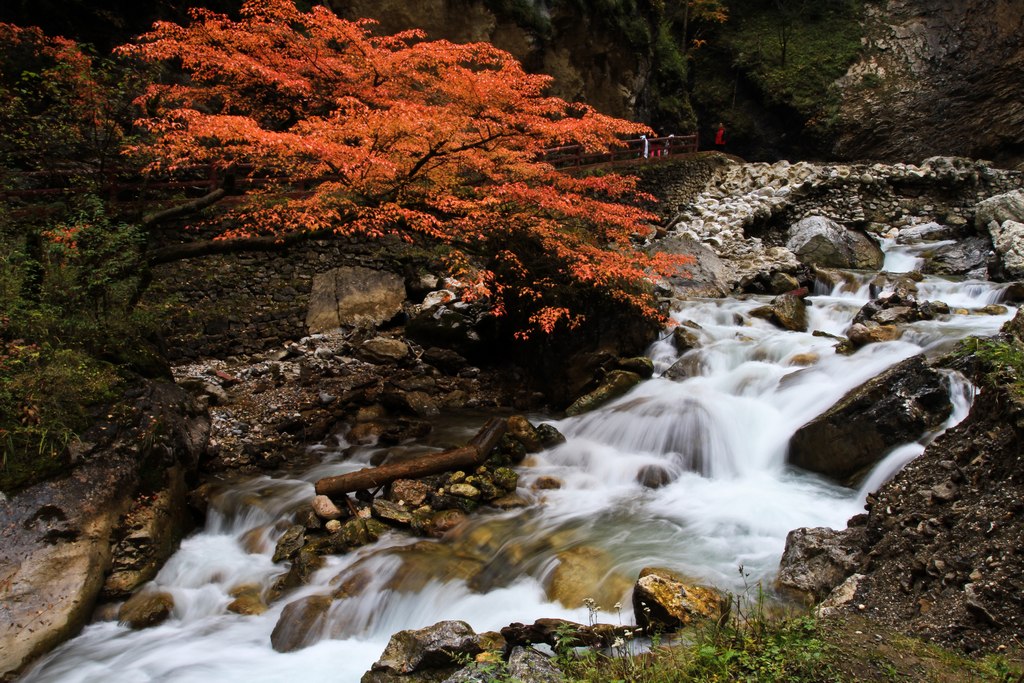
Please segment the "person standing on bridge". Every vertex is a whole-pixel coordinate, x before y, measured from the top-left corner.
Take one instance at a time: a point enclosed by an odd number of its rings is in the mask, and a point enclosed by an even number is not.
[[[650,149],[649,146],[649,141],[646,135],[642,134],[640,139],[642,148],[641,153],[642,158],[647,159],[649,156]]]
[[[715,136],[714,142],[716,149],[724,149],[726,142],[726,130],[723,123],[719,122],[717,130]]]

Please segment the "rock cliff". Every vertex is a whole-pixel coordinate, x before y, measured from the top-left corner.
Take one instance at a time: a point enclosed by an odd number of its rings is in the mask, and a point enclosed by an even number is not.
[[[1024,101],[1020,96],[1020,85],[1024,80],[1024,12],[1018,0],[889,0],[866,4],[864,48],[860,59],[839,82],[842,103],[834,155],[841,158],[863,158],[915,160],[934,155],[954,155],[989,159],[1013,165],[1024,159]]]

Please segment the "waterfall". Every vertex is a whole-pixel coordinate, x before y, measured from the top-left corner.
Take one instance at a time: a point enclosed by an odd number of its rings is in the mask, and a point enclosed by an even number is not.
[[[136,632],[109,620],[95,623],[42,660],[23,679],[30,682],[278,681],[299,675],[312,680],[356,681],[379,656],[392,633],[449,619],[467,620],[478,632],[548,616],[586,622],[590,614],[580,602],[561,605],[549,589],[566,557],[580,557],[593,564],[593,584],[580,587],[602,605],[601,621],[617,622],[616,601],[626,602],[631,584],[643,566],[669,567],[700,581],[739,592],[751,581],[770,587],[789,530],[803,526],[841,526],[862,508],[864,497],[922,451],[932,433],[892,450],[856,491],[786,465],[787,444],[795,430],[830,407],[848,391],[904,359],[969,335],[992,335],[1013,315],[955,315],[913,324],[901,341],[872,344],[847,357],[834,352],[835,339],[779,329],[750,313],[767,299],[697,300],[684,303],[672,316],[700,337],[700,347],[679,355],[666,337],[649,350],[659,375],[594,413],[550,421],[568,440],[531,458],[521,471],[521,486],[532,494],[533,504],[517,511],[481,511],[442,540],[424,540],[395,533],[349,554],[329,558],[306,585],[271,603],[264,614],[244,616],[226,609],[243,585],[265,593],[286,567],[271,561],[274,545],[298,505],[311,498],[316,478],[360,468],[372,453],[344,461],[338,447],[321,445],[322,464],[286,478],[258,477],[214,497],[206,527],[186,540],[151,584],[175,597],[173,615],[160,626]],[[272,650],[269,639],[286,605],[304,596],[338,594],[306,648],[285,655]],[[818,289],[810,299],[810,329],[839,335],[868,298],[868,276],[861,274],[842,286]],[[919,285],[920,299],[940,299],[955,307],[975,309],[1000,299],[1000,285],[928,278]],[[973,390],[961,377],[949,375],[954,410],[946,428],[967,415]],[[913,254],[904,250],[886,265],[894,270],[914,267]],[[530,489],[542,480],[559,482],[559,488]],[[658,487],[644,486],[652,476]]]

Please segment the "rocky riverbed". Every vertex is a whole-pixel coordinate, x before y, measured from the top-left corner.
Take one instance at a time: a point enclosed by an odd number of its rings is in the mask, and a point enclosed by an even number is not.
[[[10,616],[5,657],[6,676],[85,622],[97,597],[118,601],[153,573],[181,533],[160,535],[169,510],[202,512],[210,486],[196,488],[187,507],[183,491],[204,481],[218,483],[314,460],[311,444],[335,443],[341,450],[383,445],[375,464],[402,460],[410,443],[442,448],[460,445],[434,430],[439,414],[461,413],[478,428],[490,416],[531,410],[545,402],[514,370],[476,366],[450,347],[427,346],[405,336],[402,326],[392,322],[369,329],[346,326],[249,355],[206,360],[175,368],[175,379],[187,392],[170,401],[187,420],[170,429],[149,430],[146,417],[131,418],[120,443],[127,457],[156,453],[164,466],[181,465],[174,487],[139,482],[138,469],[106,484],[84,465],[71,478],[91,491],[108,490],[110,501],[79,514],[63,503],[48,504],[44,488],[4,503],[3,530],[10,549],[62,551],[83,538],[95,542],[85,554],[101,561],[69,574],[77,592],[61,595],[24,578],[32,565],[7,553],[0,578]],[[983,242],[954,256],[938,248],[925,254],[923,269],[950,275],[1012,280],[1023,273],[1013,238],[1022,222],[1021,174],[966,160],[936,159],[917,165],[720,164],[706,176],[706,191],[665,205],[664,239],[651,244],[698,255],[695,279],[664,282],[659,290],[666,299],[743,292],[782,294],[782,298],[751,315],[791,329],[806,329],[789,308],[801,306],[799,288],[842,279],[836,268],[855,267],[872,256],[870,247],[846,249],[851,234],[913,243],[918,232],[944,236],[953,246]],[[986,387],[970,419],[937,441],[922,458],[870,499],[866,514],[852,518],[849,530],[818,534],[807,555],[834,558],[830,580],[816,588],[819,599],[850,576],[829,601],[866,617],[975,652],[1019,646],[1020,512],[1016,503],[1018,423],[1015,399],[997,383]],[[651,368],[605,355],[581,361],[571,394],[592,393],[598,403],[630,388]],[[876,330],[908,324],[893,311],[904,307],[922,319],[918,304],[903,306],[888,297],[863,315],[862,326]],[[31,636],[43,603],[74,605],[71,617],[53,610],[39,637]],[[140,395],[141,415],[163,415],[160,401]],[[84,452],[84,461],[100,468],[101,439]],[[880,278],[877,287],[912,286],[912,278]],[[629,385],[601,387],[599,380],[626,375]],[[690,326],[678,339],[700,343],[700,330]],[[446,295],[436,310],[459,306]],[[108,577],[109,588],[97,588],[97,576]],[[811,236],[790,227],[811,224]],[[860,343],[884,341],[867,335]]]

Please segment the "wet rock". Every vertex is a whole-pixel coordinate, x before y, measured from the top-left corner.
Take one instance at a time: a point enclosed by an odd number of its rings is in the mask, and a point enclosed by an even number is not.
[[[789,532],[776,581],[776,588],[804,604],[815,604],[827,596],[848,577],[859,569],[862,559],[860,547],[864,534],[849,529],[841,531],[821,527],[817,528],[799,528]]]
[[[118,613],[118,621],[136,630],[152,627],[163,622],[169,617],[174,606],[174,599],[169,593],[154,591],[140,591],[123,604]]]
[[[301,506],[294,514],[294,519],[295,523],[303,526],[309,531],[316,531],[324,528],[324,522],[313,509],[313,504]]]
[[[528,499],[521,495],[513,493],[498,497],[492,500],[488,501],[488,505],[496,508],[505,510],[510,509],[515,509],[528,507],[531,503]]]
[[[288,572],[276,582],[274,589],[274,598],[278,597],[286,591],[308,584],[313,574],[323,566],[323,560],[317,552],[316,547],[307,547],[302,549],[297,553],[292,561]]]
[[[854,349],[870,344],[898,340],[902,335],[902,331],[894,325],[881,325],[873,321],[866,323],[854,323],[847,331],[847,338]]]
[[[326,520],[335,520],[340,519],[345,516],[345,513],[337,507],[329,497],[325,495],[316,495],[313,499],[311,504],[314,512],[320,518]]]
[[[514,470],[507,467],[499,467],[492,472],[492,479],[495,485],[504,492],[509,493],[514,492],[518,485],[519,474]]]
[[[482,651],[479,638],[468,624],[462,621],[445,621],[422,629],[401,631],[393,635],[381,656],[362,679],[362,683],[396,680],[386,675],[405,675],[432,669],[448,669],[446,676],[452,674],[457,667],[452,664],[461,656],[473,657]]]
[[[305,545],[306,539],[306,530],[304,526],[300,525],[294,525],[289,527],[277,542],[272,561],[276,563],[291,558]]]
[[[586,600],[592,599],[599,605],[609,607],[616,602],[628,591],[630,583],[627,577],[611,572],[614,565],[612,558],[606,551],[594,547],[580,546],[558,553],[557,558],[559,563],[550,575],[546,587],[548,598],[568,608],[576,608],[584,605]]]
[[[523,683],[559,683],[565,680],[565,676],[558,667],[553,664],[550,658],[532,648],[518,646],[513,648],[509,658],[507,668],[509,677],[513,680],[517,680]]]
[[[619,370],[609,372],[597,389],[579,398],[566,409],[566,415],[573,416],[588,412],[624,394],[642,381],[641,377],[635,373]]]
[[[674,479],[669,471],[663,467],[656,465],[649,465],[642,468],[637,474],[636,481],[646,488],[655,489],[665,486],[672,482]]]
[[[399,412],[408,413],[421,418],[427,418],[434,417],[440,414],[440,405],[437,399],[423,391],[400,391],[386,393],[383,398],[387,406]]]
[[[283,653],[296,651],[314,644],[323,637],[328,612],[333,601],[330,596],[309,596],[292,602],[285,606],[271,634],[271,643],[274,650]]]
[[[536,428],[523,416],[519,415],[515,415],[508,418],[508,434],[522,444],[528,453],[535,453],[540,452],[543,448],[542,439]]]
[[[811,216],[800,221],[790,227],[786,247],[795,254],[802,263],[816,267],[873,270],[880,270],[885,258],[877,243],[864,235],[847,229],[832,220],[819,216]]]
[[[616,361],[616,365],[617,369],[622,370],[636,374],[644,379],[648,379],[652,377],[654,372],[654,365],[652,359],[643,356],[628,358],[623,358]]]
[[[649,632],[661,632],[674,631],[699,619],[716,619],[720,617],[727,603],[723,595],[713,588],[688,585],[671,571],[655,568],[645,568],[640,574],[633,591],[633,606],[636,623]]]
[[[688,235],[672,235],[657,242],[657,251],[665,253],[686,255],[693,257],[693,261],[684,267],[684,274],[668,278],[665,283],[672,295],[679,298],[698,297],[719,297],[727,295],[731,289],[732,274],[729,268],[714,250]]]
[[[530,487],[536,490],[556,490],[562,488],[563,483],[559,478],[545,475],[537,478]]]
[[[400,526],[411,526],[413,523],[413,515],[406,507],[385,499],[375,499],[372,505],[373,515],[384,522]]]
[[[268,608],[262,597],[262,591],[260,586],[256,584],[248,584],[234,588],[230,591],[230,595],[235,599],[229,604],[226,609],[231,612],[242,615],[253,616],[265,613]]]
[[[800,281],[791,274],[779,271],[771,273],[768,281],[769,293],[777,295],[793,292],[801,287]]]
[[[180,541],[194,525],[186,504],[187,493],[183,470],[177,467],[168,470],[168,483],[165,488],[151,495],[138,497],[113,534],[116,541],[112,549],[112,565],[101,592],[101,599],[124,599],[146,582],[152,579],[177,548]]]
[[[550,448],[566,442],[566,438],[554,426],[545,423],[537,426],[536,429],[538,435],[544,448]]]
[[[989,256],[992,250],[992,244],[987,237],[968,237],[953,244],[941,245],[924,253],[925,262],[921,269],[924,273],[937,275],[960,276],[987,280]]]
[[[388,490],[388,499],[396,503],[416,508],[425,503],[433,488],[426,483],[418,480],[402,479],[404,480],[397,480],[391,483]]]
[[[793,331],[803,332],[807,330],[807,321],[806,304],[801,297],[791,294],[783,294],[774,298],[768,306],[760,307],[751,311],[751,315],[766,319],[781,328]]]
[[[677,351],[681,354],[696,348],[700,347],[700,338],[693,328],[688,327],[685,323],[674,327],[672,334],[672,342]]]
[[[826,412],[797,430],[790,442],[789,463],[846,482],[854,481],[879,460],[894,446],[916,440],[928,430],[940,426],[951,411],[946,378],[926,363],[923,356],[918,355],[904,361],[850,392]]]
[[[428,518],[422,522],[421,530],[425,534],[432,537],[439,538],[462,524],[467,518],[466,513],[459,509],[446,509],[430,514]]]

